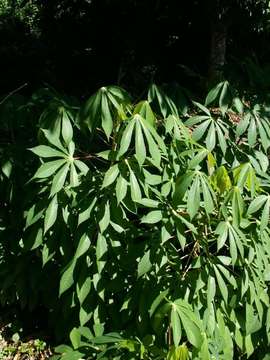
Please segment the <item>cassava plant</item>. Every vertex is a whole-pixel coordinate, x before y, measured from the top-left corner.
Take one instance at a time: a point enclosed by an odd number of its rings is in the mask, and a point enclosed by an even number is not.
[[[270,336],[270,322],[268,281],[270,281],[270,231],[269,224],[270,198],[270,185],[268,153],[270,134],[269,115],[266,104],[254,104],[248,99],[244,99],[224,81],[209,92],[204,103],[192,102],[183,116],[180,106],[153,84],[150,88],[147,99],[135,104],[124,90],[114,86],[103,87],[80,108],[70,100],[52,96],[48,100],[37,126],[37,144],[25,151],[31,164],[25,194],[24,223],[20,230],[20,240],[15,250],[24,264],[34,263],[37,281],[47,280],[33,288],[29,296],[37,296],[54,314],[52,320],[58,334],[67,335],[69,331],[71,344],[57,347],[55,358],[64,360],[89,359],[163,359],[172,360],[203,359],[267,359]],[[7,283],[0,296],[7,296],[10,287]],[[18,299],[21,295],[15,285],[14,296]],[[23,276],[19,271],[13,279],[19,278]]]

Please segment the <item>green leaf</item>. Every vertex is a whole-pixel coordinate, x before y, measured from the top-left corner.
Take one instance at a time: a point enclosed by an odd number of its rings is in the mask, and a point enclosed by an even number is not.
[[[177,308],[182,324],[187,336],[188,341],[194,346],[199,349],[202,343],[203,338],[202,340],[201,330],[194,318],[193,314],[190,310],[181,308]]]
[[[136,201],[140,201],[142,197],[140,187],[136,177],[133,171],[130,171],[130,178],[131,196],[132,200],[136,202]]]
[[[40,145],[29,149],[31,151],[35,154],[43,158],[58,157],[66,157],[66,154],[49,146],[44,145]]]
[[[79,317],[80,325],[83,326],[91,319],[92,315],[92,313],[85,310],[83,306],[81,306],[79,312]]]
[[[71,332],[70,333],[70,338],[72,345],[74,349],[78,349],[80,346],[81,341],[81,337],[80,333],[77,328],[73,328]]]
[[[150,199],[146,198],[143,198],[140,200],[136,202],[144,206],[145,207],[154,208],[158,207],[159,203],[160,202]]]
[[[160,304],[168,294],[169,293],[169,289],[165,289],[167,290],[162,291],[155,299],[152,304],[149,310],[149,316],[152,317],[155,311],[158,307]]]
[[[211,192],[208,184],[202,178],[201,180],[202,190],[204,202],[204,207],[207,213],[210,214],[212,213],[214,209],[214,205],[213,196]]]
[[[117,177],[119,173],[118,163],[109,168],[105,174],[102,186],[102,188],[107,187],[113,183]]]
[[[96,255],[98,271],[99,275],[101,273],[106,263],[105,254],[107,253],[108,247],[105,237],[101,234],[98,235],[98,236],[96,248]]]
[[[261,142],[265,152],[267,152],[268,149],[270,145],[269,142],[269,138],[268,138],[265,130],[260,121],[258,121],[257,124],[260,136]]]
[[[171,323],[173,335],[174,346],[177,347],[179,344],[182,336],[182,332],[180,319],[175,305],[173,304],[172,303],[171,318]]]
[[[200,181],[198,176],[196,176],[194,181],[193,182],[188,194],[187,206],[187,210],[189,214],[191,219],[195,218],[194,217],[197,213],[199,209],[200,205]]]
[[[244,205],[243,200],[241,195],[240,190],[236,185],[233,189],[232,196],[232,207],[233,223],[236,227],[237,226],[240,224],[244,210]]]
[[[247,211],[247,215],[250,215],[258,211],[263,205],[267,200],[268,198],[268,196],[264,195],[260,195],[251,202],[249,206]]]
[[[68,155],[68,153],[64,146],[62,145],[60,140],[59,139],[59,134],[56,134],[49,130],[43,129],[41,129],[45,136],[48,141],[53,145]]]
[[[87,276],[81,286],[77,282],[77,294],[80,304],[82,305],[90,292],[91,288],[91,279],[88,277]]]
[[[250,334],[246,336],[244,340],[245,342],[245,347],[247,355],[247,357],[251,357],[250,356],[255,350],[254,346],[252,342],[252,338]]]
[[[144,140],[140,123],[136,121],[135,145],[135,156],[137,159],[140,166],[142,166],[145,161],[146,155],[146,150],[144,142]]]
[[[57,195],[55,195],[50,202],[48,207],[45,213],[44,226],[44,233],[46,233],[54,224],[56,220],[57,216],[58,208],[58,204]]]
[[[188,168],[190,169],[194,168],[202,162],[207,156],[209,152],[208,150],[204,149],[198,151],[197,155],[196,155],[189,161],[189,165]]]
[[[63,273],[60,280],[59,293],[59,297],[71,287],[74,283],[74,279],[73,275],[75,266],[76,264],[75,260],[73,259],[69,264]]]
[[[41,165],[33,177],[34,178],[46,178],[50,176],[56,172],[59,167],[66,163],[66,160],[55,160],[53,161],[47,162]]]
[[[83,234],[80,239],[78,246],[75,253],[74,257],[76,260],[84,254],[86,253],[90,246],[90,240],[87,234]]]
[[[110,221],[110,205],[108,201],[105,205],[104,212],[103,216],[99,223],[99,226],[101,234],[106,230],[109,225]]]
[[[202,138],[208,127],[212,122],[210,119],[205,121],[198,126],[196,128],[193,132],[192,134],[192,138],[196,141],[198,141]]]
[[[113,129],[113,120],[112,115],[110,111],[108,101],[105,92],[102,93],[101,102],[101,115],[102,127],[107,137],[107,139],[109,139]]]
[[[216,292],[216,285],[215,278],[211,276],[208,277],[207,290],[207,297],[208,307],[210,303],[214,301],[215,296]]]
[[[222,81],[221,83],[218,83],[215,87],[211,89],[207,95],[205,102],[205,106],[207,106],[213,102],[217,99],[221,89],[223,85]]]
[[[230,100],[231,100],[229,87],[229,83],[226,81],[225,81],[222,88],[219,101],[219,105],[221,109],[223,114],[225,113],[228,108]]]
[[[219,235],[217,239],[217,249],[218,251],[224,246],[228,236],[228,223],[223,221],[219,223],[216,229],[215,233]]]
[[[73,159],[74,154],[75,150],[75,143],[72,141],[70,141],[68,145],[69,157],[69,159]]]
[[[128,124],[124,131],[121,139],[119,151],[118,156],[120,157],[124,155],[127,151],[130,145],[133,131],[135,124],[135,118],[128,120]]]
[[[70,165],[70,185],[73,187],[75,187],[79,185],[79,180],[77,172],[73,162]]]
[[[214,269],[217,281],[220,291],[225,302],[226,305],[228,302],[228,289],[225,282],[224,281],[219,271],[215,265],[213,267]]]
[[[53,179],[52,185],[51,188],[51,196],[55,195],[58,192],[63,189],[67,175],[67,174],[69,170],[70,164],[68,164],[66,163],[56,174]]]
[[[156,125],[155,124],[155,116],[148,102],[149,101],[140,101],[136,106],[134,110],[134,114],[140,113],[139,114],[152,126]]]
[[[75,161],[74,159],[74,164],[85,176],[88,173],[89,169],[89,168],[86,164],[81,161],[76,159]]]
[[[193,104],[199,108],[201,110],[207,115],[210,117],[211,117],[210,111],[203,105],[197,102],[193,101]]]
[[[216,129],[218,137],[219,144],[221,149],[223,153],[224,156],[226,153],[227,148],[227,144],[225,139],[225,135],[222,132],[219,126],[217,125],[216,124]]]
[[[237,254],[236,240],[234,236],[234,231],[233,233],[230,227],[229,230],[229,239],[230,249],[230,253],[232,261],[232,265],[236,265],[235,264],[237,260],[237,258],[238,252]]]
[[[268,225],[269,221],[270,205],[270,199],[268,196],[268,198],[263,209],[261,218],[260,229],[262,231],[266,229]]]
[[[128,181],[127,183],[126,179],[121,176],[119,176],[117,180],[116,187],[116,195],[118,204],[124,199],[127,193]]]
[[[140,260],[138,264],[138,278],[142,276],[151,270],[152,266],[152,264],[150,260],[150,250],[148,250]]]
[[[146,138],[147,140],[149,150],[153,164],[157,166],[159,169],[161,158],[160,150],[157,144],[154,140],[153,137],[149,131],[145,126],[143,126],[143,130]]]
[[[243,103],[239,97],[235,97],[233,101],[235,109],[236,109],[239,114],[242,114],[244,110],[244,106]]]
[[[244,133],[248,127],[250,120],[251,116],[249,112],[248,114],[244,115],[244,116],[240,121],[237,126],[236,130],[236,134],[239,138],[243,133],[244,135]]]
[[[152,211],[142,218],[141,222],[143,223],[150,224],[154,224],[160,222],[162,219],[162,212],[159,210],[155,210],[153,211]]]
[[[250,124],[248,130],[248,142],[251,147],[253,147],[255,145],[257,138],[257,131],[256,124],[254,118],[251,118]]]
[[[211,177],[212,182],[214,185],[220,192],[222,194],[227,191],[230,190],[232,185],[231,182],[230,178],[226,169],[224,166],[220,166]]]
[[[175,204],[178,204],[182,199],[191,183],[194,177],[194,172],[187,172],[180,176],[176,179],[175,190],[174,194],[173,195],[173,200]]]
[[[67,146],[70,143],[73,137],[73,131],[71,123],[68,116],[67,112],[63,109],[62,116],[62,135],[64,140]]]
[[[213,122],[212,122],[209,129],[206,139],[206,146],[209,151],[211,151],[215,148],[216,142],[216,137],[215,126]]]
[[[209,120],[209,116],[203,115],[195,115],[197,116],[192,116],[185,122],[185,126],[191,127],[199,123],[204,122],[204,120]]]

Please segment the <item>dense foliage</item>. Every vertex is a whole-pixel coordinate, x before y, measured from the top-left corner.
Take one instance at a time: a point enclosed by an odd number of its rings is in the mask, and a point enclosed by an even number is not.
[[[61,345],[56,349],[61,359],[200,359],[267,359],[270,332],[269,321],[270,239],[269,216],[270,206],[268,160],[270,132],[269,108],[262,98],[236,92],[226,81],[211,90],[203,103],[193,102],[178,87],[170,97],[159,87],[152,85],[145,100],[134,102],[124,90],[115,86],[102,87],[82,106],[74,99],[66,98],[47,88],[35,93],[29,101],[16,94],[1,101],[1,136],[0,279],[0,300],[3,307],[18,303],[25,309],[47,309],[50,322],[59,341],[66,342],[69,335],[72,346]]]

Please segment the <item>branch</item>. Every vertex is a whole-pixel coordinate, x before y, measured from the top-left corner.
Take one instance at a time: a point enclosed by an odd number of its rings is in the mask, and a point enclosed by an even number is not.
[[[22,89],[28,85],[27,83],[26,83],[22,85],[11,92],[7,95],[0,101],[0,105],[2,104],[10,97],[14,94]]]

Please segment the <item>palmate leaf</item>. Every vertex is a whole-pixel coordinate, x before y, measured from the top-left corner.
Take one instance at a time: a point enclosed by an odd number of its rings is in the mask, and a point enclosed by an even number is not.
[[[211,89],[207,95],[205,102],[205,106],[207,106],[214,102],[218,102],[220,108],[223,114],[225,114],[233,99],[232,90],[228,82],[229,81],[223,81],[225,82],[218,83],[215,87]]]
[[[135,107],[133,112],[134,116],[136,114],[140,114],[145,120],[148,124],[154,127],[155,127],[156,118],[154,114],[148,101],[140,101]]]
[[[223,120],[219,118],[215,119],[211,117],[209,110],[202,105],[198,103],[195,104],[207,115],[195,116],[188,119],[185,123],[186,126],[192,126],[197,125],[192,131],[192,136],[193,140],[199,142],[203,139],[205,139],[204,141],[208,150],[211,151],[215,148],[217,142],[221,149],[223,154],[225,155],[227,148],[227,141],[229,132],[227,124]]]
[[[152,84],[149,89],[148,94],[148,100],[150,104],[154,103],[158,109],[158,110],[165,120],[169,115],[174,115],[178,117],[178,111],[176,106],[172,100],[172,99],[167,96],[161,88],[154,84]]]
[[[201,205],[201,197],[203,201],[204,208],[207,214],[211,214],[214,209],[216,199],[215,194],[207,178],[203,173],[197,171],[193,174],[190,188],[187,193],[187,211],[192,219],[197,213]],[[180,186],[181,188],[181,183]]]
[[[243,232],[239,228],[239,219],[237,222],[233,216],[232,224],[228,221],[221,221],[218,225],[215,232],[219,235],[217,239],[217,248],[218,252],[227,242],[227,246],[229,246],[230,253],[233,266],[237,260],[242,260],[244,257],[244,248],[247,244],[246,238]]]
[[[73,123],[75,123],[72,112],[68,106],[64,103],[60,101],[52,101],[49,107],[45,110],[41,116],[40,121],[41,128],[43,128],[45,132],[44,134],[49,141],[56,146],[61,148],[61,144],[59,141],[61,137],[64,142],[66,146],[68,146],[73,137]]]
[[[93,132],[100,126],[102,127],[106,135],[107,139],[109,139],[111,135],[114,126],[117,126],[117,118],[121,119],[121,120],[125,119],[129,111],[130,103],[130,98],[128,94],[122,89],[116,86],[109,86],[107,87],[103,87],[96,92],[86,103],[84,107],[81,109],[80,116],[80,121],[88,126],[91,132]]]
[[[259,107],[259,108],[255,106],[252,110],[249,109],[241,115],[242,117],[236,128],[236,135],[241,138],[247,137],[248,143],[250,147],[258,146],[260,142],[265,152],[269,149],[270,133],[270,123],[268,118],[263,115],[263,109]]]
[[[67,123],[67,118],[65,124],[65,131],[62,135],[65,141],[64,146],[54,132],[52,135],[46,129],[44,131],[49,142],[60,150],[56,150],[54,147],[45,145],[40,145],[31,149],[30,150],[42,158],[57,158],[59,159],[46,162],[41,165],[32,178],[43,179],[53,177],[50,194],[52,196],[63,189],[67,179],[68,174],[69,172],[69,186],[74,187],[78,186],[80,183],[80,174],[86,175],[89,169],[83,162],[78,159],[74,159],[75,145],[72,139],[73,131],[69,130]],[[63,111],[63,120],[65,115]]]
[[[172,311],[176,311],[181,321],[182,326],[186,334],[188,340],[191,344],[197,348],[200,348],[203,342],[202,333],[202,327],[201,322],[194,313],[191,306],[184,300],[179,299],[174,301],[171,305],[172,307]],[[179,337],[179,332],[180,326],[175,324],[176,336],[176,342]]]
[[[134,136],[135,148],[135,152],[134,154],[140,166],[144,164],[147,157],[148,156],[153,164],[159,168],[161,159],[161,154],[166,154],[166,148],[164,143],[162,139],[153,127],[147,123],[148,122],[137,113],[134,117],[128,120],[128,123],[122,135],[122,136],[118,153],[118,158],[126,154],[131,147],[133,138]]]

